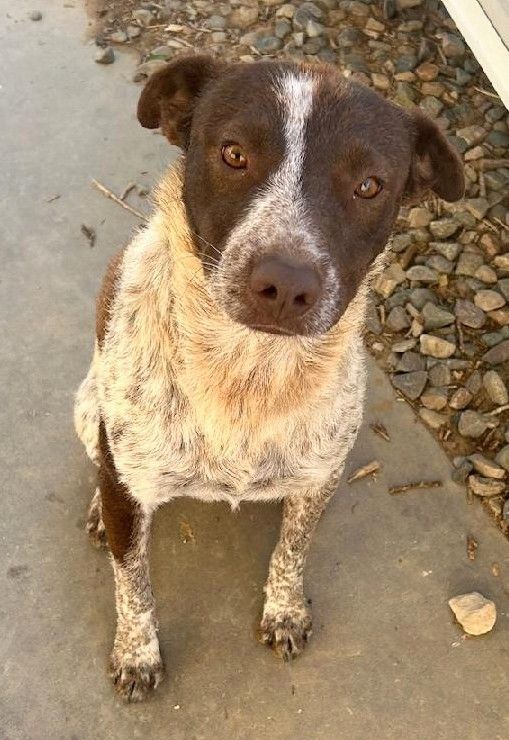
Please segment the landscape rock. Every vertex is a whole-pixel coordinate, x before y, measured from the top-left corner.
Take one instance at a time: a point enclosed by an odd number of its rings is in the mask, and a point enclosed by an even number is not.
[[[483,385],[491,401],[498,406],[501,406],[509,403],[509,394],[506,386],[499,374],[495,370],[490,370],[485,373],[483,377]]]
[[[503,296],[496,291],[487,289],[485,290],[481,290],[476,293],[474,297],[474,301],[476,306],[486,312],[493,311],[503,306],[506,302]]]
[[[432,357],[444,359],[452,356],[456,350],[456,345],[448,341],[430,334],[421,334],[420,339],[420,350],[422,354],[432,356]]]
[[[448,603],[457,620],[467,634],[474,635],[482,635],[492,630],[495,624],[497,615],[495,603],[477,592],[468,593],[456,596],[450,599]]]
[[[470,475],[468,479],[469,486],[473,493],[477,496],[484,498],[500,495],[505,490],[506,484],[502,481],[476,475]]]
[[[460,416],[458,424],[458,430],[461,435],[468,438],[476,439],[482,436],[488,429],[492,428],[495,423],[491,420],[486,419],[483,415],[476,411],[470,410],[465,410]]]
[[[505,478],[506,474],[505,468],[501,467],[485,456],[479,453],[476,453],[469,456],[469,458],[473,465],[475,470],[483,476],[487,478],[501,479]]]
[[[501,342],[494,347],[487,351],[482,357],[483,361],[488,363],[492,365],[497,365],[509,360],[509,339]]]
[[[392,382],[395,388],[401,391],[405,396],[411,400],[416,400],[421,394],[426,384],[428,375],[425,371],[416,371],[394,375],[392,378]]]
[[[111,46],[107,46],[98,50],[95,55],[95,62],[99,64],[107,65],[113,63],[115,59],[114,51]]]

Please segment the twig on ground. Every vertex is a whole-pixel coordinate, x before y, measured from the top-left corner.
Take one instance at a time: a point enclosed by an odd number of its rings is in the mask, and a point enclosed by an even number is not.
[[[500,414],[507,410],[509,410],[509,404],[504,404],[492,410],[487,412],[487,415],[491,416],[495,416]]]
[[[501,101],[501,99],[499,95],[495,93],[493,93],[485,89],[476,86],[475,85],[473,89],[480,93],[492,98],[496,99],[500,101]]]
[[[136,183],[132,182],[130,182],[124,189],[121,194],[120,196],[120,200],[124,201],[128,194],[136,187]]]
[[[136,216],[146,222],[148,221],[148,216],[139,211],[123,201],[108,188],[96,180],[92,178],[92,184],[101,192],[107,197],[112,200],[116,203]]]
[[[474,536],[468,533],[466,540],[466,546],[467,556],[469,560],[474,561],[477,555],[478,543]]]
[[[390,442],[390,436],[385,426],[379,422],[373,422],[370,426],[373,432],[387,441]]]
[[[88,240],[91,248],[95,243],[96,237],[96,233],[94,229],[86,224],[81,224],[81,231]]]
[[[406,492],[412,490],[442,487],[443,483],[439,480],[434,480],[432,481],[422,481],[412,482],[398,486],[393,486],[388,489],[390,495],[398,495]]]
[[[353,482],[364,478],[370,475],[376,474],[381,468],[381,464],[376,460],[375,460],[357,469],[350,477],[347,481],[349,484]]]
[[[46,203],[51,203],[60,198],[61,196],[60,194],[56,194],[47,199],[46,198]]]

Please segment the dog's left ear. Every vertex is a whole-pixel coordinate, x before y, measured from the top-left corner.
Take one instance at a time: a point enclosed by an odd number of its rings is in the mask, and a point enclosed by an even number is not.
[[[413,138],[413,155],[408,179],[405,190],[405,195],[412,197],[418,196],[428,190],[432,190],[439,196],[448,201],[455,201],[463,197],[465,186],[463,163],[459,155],[434,122],[420,111],[408,113],[411,131]]]
[[[184,149],[188,147],[193,112],[198,98],[208,83],[217,77],[224,64],[207,55],[180,56],[150,77],[141,94],[138,104],[137,113],[138,119],[142,126],[152,129],[160,127],[170,142]]]

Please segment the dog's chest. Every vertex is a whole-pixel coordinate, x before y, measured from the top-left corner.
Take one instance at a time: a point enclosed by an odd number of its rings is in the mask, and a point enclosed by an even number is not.
[[[135,497],[146,503],[157,505],[179,496],[190,496],[206,500],[225,500],[233,506],[244,500],[273,500],[294,492],[324,486],[331,474],[341,467],[354,442],[361,419],[364,385],[357,372],[355,380],[347,378],[331,391],[329,402],[313,413],[307,411],[288,415],[275,423],[267,424],[267,429],[253,429],[240,423],[218,428],[216,435],[204,432],[192,408],[177,394],[149,409],[138,407],[122,418],[122,434],[112,434],[111,444],[119,471]]]

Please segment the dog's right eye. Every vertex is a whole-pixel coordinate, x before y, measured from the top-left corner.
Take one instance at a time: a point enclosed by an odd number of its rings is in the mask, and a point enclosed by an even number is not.
[[[221,152],[223,161],[230,167],[237,169],[245,169],[247,166],[247,159],[243,152],[242,147],[237,144],[228,144],[222,146]]]

